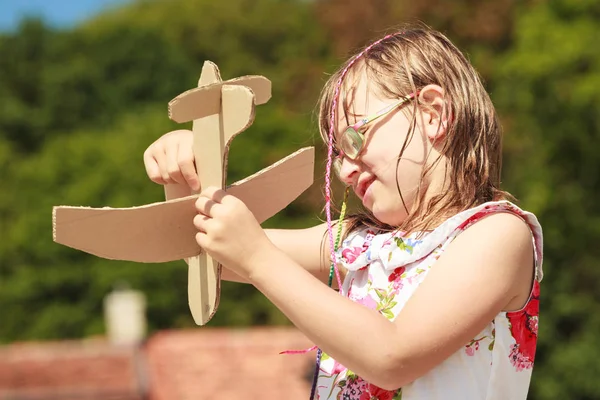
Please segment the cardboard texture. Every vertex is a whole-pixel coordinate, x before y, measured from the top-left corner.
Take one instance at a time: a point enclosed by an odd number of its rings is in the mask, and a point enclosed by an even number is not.
[[[54,209],[54,241],[102,258],[147,263],[160,263],[184,259],[198,255],[201,251],[195,240],[196,229],[191,221],[196,214],[195,203],[197,196],[188,194],[188,196],[131,208],[97,208],[61,206]],[[254,214],[260,224],[284,208],[312,184],[312,174],[314,167],[314,148],[304,148],[253,175],[235,183],[227,188],[227,192],[241,199]],[[269,193],[269,207],[265,207],[265,193]]]
[[[130,208],[98,208],[62,206],[53,208],[53,238],[58,243],[108,259],[153,263],[188,258],[188,299],[192,315],[198,325],[205,325],[215,313],[219,303],[221,266],[197,245],[195,238],[196,231],[192,221],[196,214],[195,205],[197,194],[191,194],[189,188],[182,185],[165,185],[166,201]],[[197,88],[184,92],[169,103],[169,117],[178,122],[193,121],[194,155],[201,187],[214,186],[224,188],[226,181],[227,158],[230,144],[234,137],[249,127],[254,122],[254,105],[267,103],[271,96],[271,82],[261,76],[246,76],[222,82],[217,65],[205,61]],[[314,167],[314,148],[304,148],[255,174],[228,187],[227,192],[241,199],[261,223],[285,207],[312,184]]]

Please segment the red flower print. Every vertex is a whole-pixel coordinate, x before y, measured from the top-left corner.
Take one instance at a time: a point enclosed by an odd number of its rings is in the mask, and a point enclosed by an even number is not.
[[[518,344],[514,344],[516,345],[511,346],[511,351],[509,357],[511,362],[516,369],[517,373],[525,369],[529,369],[533,367],[533,362],[527,357],[520,353]]]
[[[392,400],[396,391],[390,391],[382,389],[374,385],[369,384],[366,391],[362,393],[359,400]]]
[[[363,248],[359,247],[353,247],[349,248],[345,248],[342,252],[342,256],[346,261],[348,263],[353,263],[363,251]]]
[[[343,249],[341,253],[342,257],[348,264],[352,264],[360,255],[369,249],[371,242],[375,236],[374,231],[368,230],[365,235],[364,241],[360,247],[356,246],[357,247],[347,247]],[[360,268],[365,270],[366,267]]]
[[[483,217],[484,217],[490,213],[490,210],[485,209],[483,210],[478,212],[474,214],[466,220],[460,224],[457,228],[457,230],[464,230],[472,224],[476,222]]]
[[[361,400],[362,394],[367,387],[367,383],[361,378],[355,375],[349,375],[345,381],[339,382],[342,389],[337,399],[344,400]]]
[[[331,372],[332,375],[338,374],[347,369],[341,364],[338,361],[334,360],[334,364],[333,369]]]
[[[403,286],[403,282],[401,278],[401,276],[405,271],[405,267],[399,267],[394,270],[388,277],[388,282],[392,282],[392,294],[398,294],[400,290]]]
[[[393,282],[399,280],[400,280],[401,275],[405,272],[405,267],[400,267],[398,268],[397,268],[390,274],[388,278],[388,282]]]
[[[532,367],[534,361],[536,348],[539,310],[539,297],[540,291],[539,282],[535,281],[534,284],[531,298],[524,309],[516,312],[510,312],[506,314],[509,320],[511,333],[516,342],[511,348],[510,356],[512,364],[516,367],[518,371]]]
[[[403,282],[401,280],[397,280],[392,283],[392,289],[391,294],[397,295],[403,286]]]
[[[372,241],[375,236],[375,235],[374,231],[370,230],[368,230],[365,236],[365,239],[362,247],[363,251],[366,251],[370,246]]]
[[[465,353],[469,356],[474,356],[476,351],[478,351],[480,346],[480,342],[485,339],[487,338],[487,336],[483,336],[483,337],[476,339],[471,340],[465,347]]]

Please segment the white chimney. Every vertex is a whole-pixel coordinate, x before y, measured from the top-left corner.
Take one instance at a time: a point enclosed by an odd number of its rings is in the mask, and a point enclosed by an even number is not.
[[[111,343],[118,345],[132,345],[139,344],[144,338],[147,330],[145,313],[146,305],[146,300],[143,292],[127,289],[115,289],[104,298],[104,312],[107,335]]]

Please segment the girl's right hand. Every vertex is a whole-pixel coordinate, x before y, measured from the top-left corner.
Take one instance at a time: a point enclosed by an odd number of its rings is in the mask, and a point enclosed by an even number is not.
[[[196,170],[193,149],[193,135],[191,131],[187,130],[177,130],[165,134],[149,146],[144,153],[144,163],[148,177],[154,182],[162,185],[176,183],[187,185],[194,191],[199,190],[200,185]]]

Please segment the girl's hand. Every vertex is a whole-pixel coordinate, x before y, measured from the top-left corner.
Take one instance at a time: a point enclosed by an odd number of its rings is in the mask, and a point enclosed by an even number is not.
[[[196,170],[193,149],[193,135],[191,131],[187,130],[177,130],[165,134],[148,147],[144,154],[144,163],[148,177],[154,182],[161,184],[169,184],[176,183],[188,185],[192,190],[199,190],[200,185]]]
[[[264,264],[268,257],[276,248],[271,242],[252,213],[241,200],[215,187],[209,187],[201,192],[196,203],[197,214],[193,220],[194,224],[199,231],[196,236],[196,240],[200,247],[205,250],[208,254],[244,279],[248,279],[255,270],[256,266]]]

